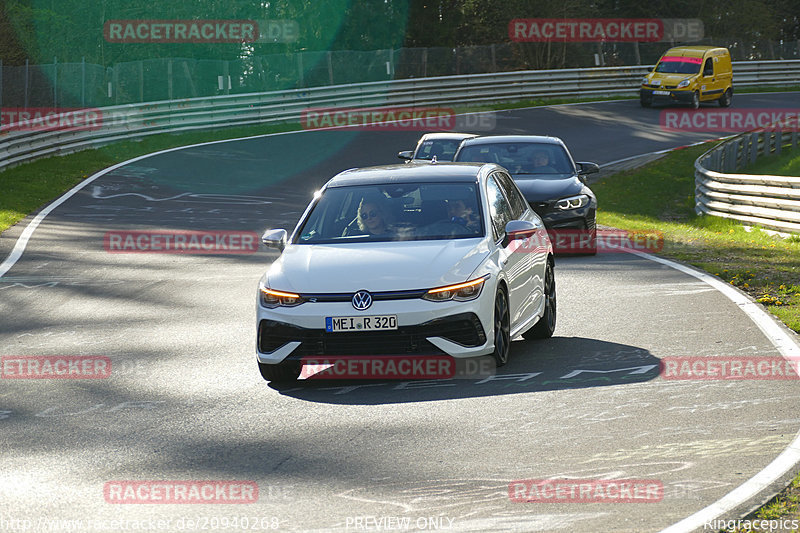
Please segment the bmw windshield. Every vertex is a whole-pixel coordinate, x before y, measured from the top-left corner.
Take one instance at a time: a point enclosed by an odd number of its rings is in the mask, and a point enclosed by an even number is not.
[[[484,224],[476,183],[460,183],[415,183],[334,187],[327,188],[302,224],[294,242],[298,244],[324,244],[369,241],[373,242],[475,238],[485,236]]]
[[[457,155],[456,160],[463,162],[487,162],[496,163],[506,168],[514,175],[540,175],[544,178],[551,174],[560,179],[562,174],[572,174],[576,172],[574,166],[562,145],[551,143],[482,143],[463,146]]]

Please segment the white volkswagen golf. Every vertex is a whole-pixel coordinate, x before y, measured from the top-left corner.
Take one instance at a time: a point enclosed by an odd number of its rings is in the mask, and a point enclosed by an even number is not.
[[[512,338],[521,333],[526,338],[550,338],[556,323],[556,293],[552,247],[541,219],[534,213],[505,169],[495,164],[413,163],[342,171],[317,192],[291,235],[281,228],[266,231],[262,242],[283,252],[260,280],[257,302],[257,360],[264,380],[285,381],[298,379],[304,359],[322,356],[447,356],[462,358],[493,354],[498,367],[507,363]]]

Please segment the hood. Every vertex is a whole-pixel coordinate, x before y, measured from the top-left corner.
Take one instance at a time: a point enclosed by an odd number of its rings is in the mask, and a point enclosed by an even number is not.
[[[690,78],[697,76],[697,73],[693,74],[683,74],[661,73],[656,73],[650,77],[651,84],[653,80],[660,80],[662,86],[675,86],[679,83],[685,79]]]
[[[553,175],[550,179],[536,178],[531,176],[521,175],[515,175],[514,180],[526,199],[529,203],[550,201],[583,193],[584,184],[575,176],[571,174],[563,174],[561,175]]]
[[[489,254],[488,241],[484,238],[469,239],[372,243],[323,244],[314,245],[300,244],[289,245],[267,273],[268,286],[276,289],[300,293],[348,293],[363,289],[371,292],[401,290],[424,289],[466,281]]]

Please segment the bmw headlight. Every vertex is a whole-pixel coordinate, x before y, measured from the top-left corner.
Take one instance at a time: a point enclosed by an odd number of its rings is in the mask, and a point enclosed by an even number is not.
[[[677,88],[684,88],[688,86],[690,84],[691,80],[689,79],[683,79],[677,86]]]
[[[287,307],[293,307],[299,305],[305,301],[299,294],[275,290],[260,284],[259,288],[261,305],[268,308],[274,308],[282,306]]]
[[[556,207],[561,210],[567,210],[580,208],[585,206],[589,204],[589,197],[586,195],[579,195],[575,196],[561,199],[556,202]]]
[[[489,275],[487,275],[463,283],[446,286],[430,289],[422,298],[430,301],[439,302],[454,300],[459,301],[465,301],[472,300],[478,297],[482,291],[485,282]]]

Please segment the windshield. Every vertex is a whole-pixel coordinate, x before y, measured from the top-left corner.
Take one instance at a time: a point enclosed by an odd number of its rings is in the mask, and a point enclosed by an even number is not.
[[[656,67],[655,72],[663,73],[686,74],[695,74],[699,72],[702,61],[700,58],[682,57],[678,57],[668,56],[662,58]]]
[[[518,143],[476,144],[463,147],[457,155],[457,161],[466,162],[485,162],[496,163],[508,169],[511,174],[516,175],[535,174],[539,175],[558,174],[573,174],[575,170],[570,158],[563,147],[559,144],[522,142]]]
[[[434,154],[439,162],[452,161],[455,154],[461,142],[461,139],[426,139],[420,144],[413,159],[431,160]]]
[[[300,244],[313,244],[355,242],[367,241],[372,242],[474,238],[484,236],[484,224],[476,183],[424,183],[420,184],[393,184],[362,186],[333,187],[326,190],[303,223],[294,242]]]

